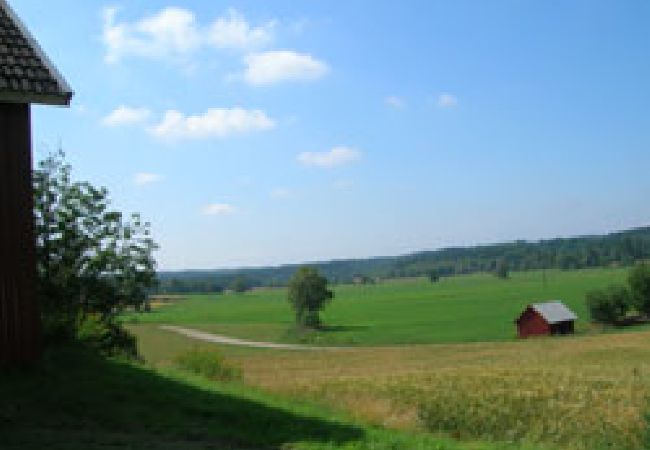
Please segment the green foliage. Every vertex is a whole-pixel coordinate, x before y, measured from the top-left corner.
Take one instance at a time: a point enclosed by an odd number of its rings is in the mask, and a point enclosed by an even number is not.
[[[250,289],[250,284],[245,277],[236,277],[230,282],[229,287],[233,292],[238,293],[243,293]]]
[[[300,267],[289,282],[288,295],[288,299],[295,313],[296,325],[312,328],[318,328],[321,324],[319,312],[324,308],[325,304],[333,298],[334,294],[327,288],[328,280],[320,275],[316,269],[309,267]]]
[[[220,353],[216,351],[201,350],[196,348],[179,355],[175,360],[175,364],[180,368],[212,380],[223,381],[233,381],[241,379],[241,370],[228,364]]]
[[[433,283],[437,283],[440,279],[440,275],[437,270],[430,270],[429,272],[428,270],[427,276],[430,282]]]
[[[120,356],[129,359],[137,359],[138,355],[136,338],[126,330],[119,323],[112,319],[103,318],[97,314],[86,314],[79,317],[76,328],[76,336],[77,340],[91,348],[97,352],[106,356]]]
[[[636,265],[631,271],[628,280],[634,305],[638,312],[647,316],[650,315],[650,265],[643,263]]]
[[[586,302],[593,322],[606,324],[618,324],[624,319],[631,307],[631,298],[628,289],[622,285],[612,285],[604,289],[589,291],[586,295]]]
[[[116,331],[115,316],[127,307],[146,308],[148,289],[155,284],[155,264],[152,254],[157,247],[150,235],[149,225],[136,214],[126,221],[120,212],[111,209],[107,189],[98,188],[87,182],[76,182],[71,179],[71,167],[64,162],[64,154],[60,152],[41,161],[33,173],[37,267],[37,288],[43,313],[46,334],[69,338],[77,336],[77,326],[92,323],[98,318],[107,328],[98,335],[115,335],[114,342],[129,342]]]
[[[496,263],[495,270],[494,272],[497,277],[501,279],[507,279],[509,276],[509,267],[507,262],[503,258]]]
[[[166,278],[160,279],[158,284],[155,289],[155,292],[159,294],[175,294],[198,293],[222,293],[227,284],[213,277],[206,277],[199,275],[194,278]]]
[[[650,226],[599,236],[590,236],[544,240],[536,242],[522,241],[497,244],[450,248],[432,251],[426,251],[395,257],[383,257],[358,260],[340,260],[315,263],[311,265],[331,281],[340,284],[353,282],[355,275],[362,274],[373,279],[400,278],[427,276],[431,270],[436,270],[441,277],[482,272],[495,273],[497,260],[506,261],[509,271],[527,271],[545,269],[558,269],[567,270],[629,266],[636,261],[650,260]],[[198,274],[192,271],[160,273],[162,281],[172,278],[182,280],[194,280],[201,279],[227,286],[236,276],[245,276],[253,286],[275,286],[286,285],[296,269],[295,264],[276,267],[208,271]]]

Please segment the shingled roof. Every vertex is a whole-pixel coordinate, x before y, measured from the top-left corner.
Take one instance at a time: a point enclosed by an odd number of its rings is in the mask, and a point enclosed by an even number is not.
[[[5,0],[0,0],[0,102],[19,103],[34,103],[54,105],[69,105],[73,93],[67,83],[52,64],[24,25]]]

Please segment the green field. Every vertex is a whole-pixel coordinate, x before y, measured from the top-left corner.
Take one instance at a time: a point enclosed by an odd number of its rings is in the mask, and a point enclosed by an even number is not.
[[[464,443],[425,434],[392,430],[353,420],[350,416],[313,402],[290,399],[264,392],[249,385],[213,381],[169,367],[158,367],[102,358],[76,347],[51,347],[38,367],[31,370],[0,371],[0,447],[4,450],[32,449],[71,450],[163,449],[168,450],[332,450],[542,450],[540,446],[499,443]],[[157,344],[165,346],[165,339]]]
[[[489,274],[479,274],[445,278],[435,285],[424,279],[391,280],[373,285],[341,285],[335,287],[335,298],[322,314],[326,329],[306,336],[289,332],[294,321],[283,289],[262,289],[243,294],[189,296],[171,305],[157,308],[151,313],[126,316],[129,322],[179,324],[236,337],[280,342],[303,341],[332,345],[375,345],[499,341],[510,340],[515,337],[514,320],[528,303],[560,298],[576,311],[580,318],[577,325],[578,333],[592,333],[584,300],[586,291],[625,281],[627,270],[614,268],[573,271],[546,271],[544,284],[542,271],[512,273],[509,280],[501,280]]]
[[[541,272],[513,273],[508,281],[485,274],[453,277],[432,285],[425,279],[393,280],[366,286],[336,285],[336,297],[323,316],[327,329],[307,336],[311,342],[352,346],[336,350],[288,351],[241,348],[197,341],[159,328],[159,323],[177,324],[236,337],[273,341],[296,341],[304,338],[291,332],[293,320],[284,289],[263,289],[241,295],[189,296],[155,308],[152,313],[126,315],[127,328],[138,336],[140,351],[150,366],[163,373],[177,373],[176,358],[189,352],[218,350],[228,364],[242,371],[242,385],[230,386],[208,381],[205,388],[245,393],[248,388],[263,405],[282,403],[293,414],[306,410],[326,421],[340,421],[360,433],[347,441],[328,442],[324,448],[413,449],[447,449],[537,448],[571,450],[642,450],[650,444],[650,333],[647,326],[603,329],[590,324],[584,300],[586,291],[625,281],[627,270],[614,268],[576,271],[549,271],[543,284]],[[560,298],[579,314],[576,337],[517,340],[513,321],[526,304]],[[332,437],[327,430],[313,447],[318,448]],[[276,443],[291,438],[290,432],[279,439],[270,431],[267,437]]]

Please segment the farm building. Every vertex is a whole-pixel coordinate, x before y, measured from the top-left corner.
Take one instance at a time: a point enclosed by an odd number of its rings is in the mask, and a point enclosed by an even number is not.
[[[577,318],[576,314],[560,301],[550,301],[550,302],[531,304],[526,308],[515,322],[517,326],[518,335],[521,339],[530,336],[565,334],[572,334],[574,331],[574,323]]]
[[[24,363],[36,360],[40,354],[40,315],[35,293],[36,266],[32,182],[31,119],[31,104],[68,105],[73,94],[70,88],[43,52],[38,44],[5,0],[0,0],[0,265],[0,366]]]

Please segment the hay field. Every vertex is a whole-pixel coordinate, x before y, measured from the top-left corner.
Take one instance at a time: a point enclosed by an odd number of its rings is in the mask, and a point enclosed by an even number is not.
[[[650,389],[650,331],[634,333],[606,334],[584,337],[546,338],[517,342],[455,344],[364,348],[334,351],[295,352],[219,347],[229,361],[242,369],[246,383],[293,399],[314,401],[340,410],[363,422],[412,431],[425,432],[467,440],[545,444],[550,448],[573,449],[643,449],[646,443],[648,400]],[[132,326],[139,336],[143,353],[153,364],[165,366],[180,351],[199,346],[214,347],[164,332],[151,325]]]

